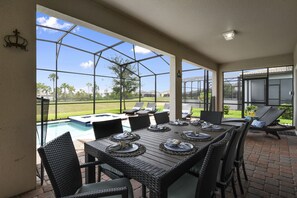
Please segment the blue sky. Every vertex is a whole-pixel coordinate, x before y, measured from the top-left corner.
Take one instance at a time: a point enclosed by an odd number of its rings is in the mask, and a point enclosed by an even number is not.
[[[94,59],[93,55],[62,46],[58,60],[58,70],[91,74],[93,73],[93,65]],[[37,41],[37,68],[42,69],[55,69],[56,54],[56,49],[55,44],[41,41]],[[104,44],[105,45],[112,45],[121,41],[121,40],[92,30],[78,25],[72,32],[91,39]],[[60,73],[59,75],[58,86],[63,83],[67,83],[74,86],[76,90],[83,89],[87,91],[86,83],[92,83],[93,79],[92,76],[85,76]],[[105,48],[105,46],[91,42],[70,34],[63,39],[63,43],[92,52],[96,52]],[[40,25],[51,27],[64,30],[68,30],[73,24],[39,12],[36,13],[36,23]],[[169,72],[169,66],[160,58],[156,58],[141,62],[146,66],[156,73],[160,73]],[[37,38],[56,41],[65,33],[40,27],[36,27]],[[101,58],[95,72],[99,75],[110,76],[116,76],[107,68],[112,64],[109,62]],[[157,92],[169,91],[169,75],[162,75],[157,77]],[[111,90],[112,86],[112,78],[96,78],[96,83],[99,84],[100,91]],[[135,45],[136,60],[152,56],[156,55],[149,50]],[[126,42],[115,47],[115,49],[124,53],[131,57],[134,56],[132,44]],[[142,91],[154,91],[154,77],[146,77],[142,79]],[[37,71],[37,82],[42,82],[52,87],[52,83],[48,78],[49,74],[53,72],[41,71]],[[183,73],[183,78],[198,76],[203,76],[203,70],[198,71],[188,72]],[[112,49],[110,49],[103,52],[102,55],[107,58],[111,58],[120,54]],[[197,67],[183,61],[183,69],[192,69]],[[151,72],[140,66],[140,75],[149,75]],[[162,57],[169,63],[171,59],[167,56]],[[131,61],[133,60],[126,57],[124,58]]]

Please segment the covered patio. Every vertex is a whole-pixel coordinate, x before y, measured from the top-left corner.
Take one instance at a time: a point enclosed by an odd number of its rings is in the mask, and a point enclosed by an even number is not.
[[[2,30],[1,34],[3,38],[17,28],[21,36],[28,41],[27,51],[13,47],[0,47],[2,58],[0,77],[1,102],[0,127],[1,136],[0,141],[0,197],[55,197],[48,178],[44,186],[40,186],[36,173],[36,78],[38,71],[76,75],[80,72],[60,70],[58,58],[54,59],[54,68],[39,67],[37,59],[37,41],[48,42],[36,35],[36,13],[41,12],[113,37],[125,42],[147,49],[155,53],[151,58],[161,58],[168,71],[164,72],[151,71],[143,62],[149,59],[130,56],[129,63],[144,67],[150,74],[133,73],[140,85],[143,78],[151,78],[154,85],[153,90],[141,90],[141,86],[135,91],[139,97],[137,101],[141,101],[141,94],[151,96],[153,102],[157,102],[157,78],[167,74],[168,90],[162,91],[163,95],[167,97],[170,104],[170,120],[180,119],[182,115],[182,103],[189,102],[204,110],[209,110],[211,96],[214,96],[213,109],[217,111],[225,111],[225,106],[230,106],[230,110],[234,110],[237,117],[243,117],[245,108],[249,105],[271,105],[277,108],[284,107],[290,112],[284,120],[284,124],[297,125],[296,96],[297,54],[297,3],[293,0],[283,1],[242,1],[236,2],[229,0],[223,3],[216,1],[143,1],[129,0],[125,1],[109,0],[64,0],[63,2],[56,0],[47,1],[41,0],[34,1],[4,0],[0,4]],[[280,134],[281,140],[257,131],[249,132],[246,139],[244,155],[249,181],[242,179],[245,193],[241,197],[296,197],[297,191],[297,145],[296,131]],[[88,75],[92,81],[93,87],[91,107],[88,113],[96,114],[96,80],[109,77],[93,69]],[[103,52],[115,47],[111,44],[97,50],[84,51],[92,56],[93,64],[98,63],[99,58],[107,61],[108,57],[102,56]],[[185,76],[182,69],[186,62],[197,68],[192,71],[203,71],[202,79]],[[59,47],[68,45],[62,42],[63,38],[69,36],[76,26],[72,26],[70,29],[64,30],[59,40],[49,41],[56,45],[55,57],[59,57]],[[81,162],[84,162],[84,154],[83,143],[90,140],[80,139],[75,142],[76,151]],[[141,197],[141,184],[131,179],[135,197]],[[123,112],[123,90],[116,101],[118,113]],[[244,91],[253,89],[256,81],[261,88],[254,97]],[[58,95],[56,90],[53,118],[58,119]],[[224,40],[222,34],[231,31],[236,37],[232,40]],[[201,90],[203,88],[203,102],[192,101]],[[282,71],[286,68],[285,75],[276,77],[274,70]],[[231,79],[227,88],[231,87],[230,95],[225,88],[227,80]],[[232,197],[232,190],[228,186],[227,197]],[[51,60],[46,54],[43,60]],[[127,62],[117,66],[125,67]],[[199,82],[196,88],[191,85]],[[57,77],[55,87],[58,91]],[[72,78],[73,82],[81,80]],[[38,28],[49,28],[39,25]],[[261,73],[264,68],[265,76]],[[104,181],[109,177],[103,176]]]

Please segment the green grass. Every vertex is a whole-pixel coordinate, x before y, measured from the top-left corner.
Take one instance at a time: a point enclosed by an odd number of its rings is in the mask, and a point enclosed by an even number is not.
[[[70,116],[93,114],[93,105],[90,100],[82,103],[74,102],[68,102],[58,103],[58,119],[64,119]],[[119,100],[97,100],[96,103],[96,114],[103,113],[120,113],[120,107]],[[230,110],[228,115],[224,115],[225,118],[241,118],[241,110]],[[157,107],[158,111],[162,111],[165,102],[168,102],[169,98],[163,98],[161,97],[157,99]],[[130,109],[134,106],[136,101],[138,101],[138,98],[126,100],[126,109]],[[54,111],[55,113],[54,105],[50,105],[49,112],[49,120],[54,120],[55,116]],[[200,117],[200,112],[204,109],[200,108],[193,108],[193,116]],[[293,120],[285,119],[280,118],[280,124],[287,124],[291,125]],[[141,98],[144,103],[144,108],[147,104],[147,101],[154,101],[154,97]]]

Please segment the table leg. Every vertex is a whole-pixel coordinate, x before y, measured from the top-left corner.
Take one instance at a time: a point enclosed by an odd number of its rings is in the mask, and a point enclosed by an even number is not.
[[[86,185],[88,183],[95,183],[95,166],[89,166],[91,167],[86,167],[85,174],[85,181]],[[95,157],[92,156],[86,153],[85,154],[85,162],[88,163],[86,162],[91,162],[95,161]]]

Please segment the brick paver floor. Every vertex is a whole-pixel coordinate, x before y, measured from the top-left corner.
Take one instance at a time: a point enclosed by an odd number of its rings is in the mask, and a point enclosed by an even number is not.
[[[274,137],[270,135],[266,135],[262,132],[256,133],[249,132],[247,136],[245,147],[245,159],[248,178],[249,180],[245,181],[242,172],[241,174],[245,193],[241,196],[237,181],[236,182],[237,193],[239,197],[281,197],[290,198],[297,197],[297,137],[293,136],[281,135],[281,140],[278,140]],[[18,196],[22,198],[33,197],[39,198],[44,197],[54,197],[51,185],[47,177],[44,186],[37,185],[36,189]],[[134,191],[134,197],[137,198],[141,197],[141,184],[134,180],[131,180]],[[76,142],[77,153],[81,162],[84,161],[83,143]],[[230,186],[227,190],[226,197],[233,197]],[[102,180],[107,180],[107,176],[102,176]],[[221,197],[218,190],[217,197]]]

